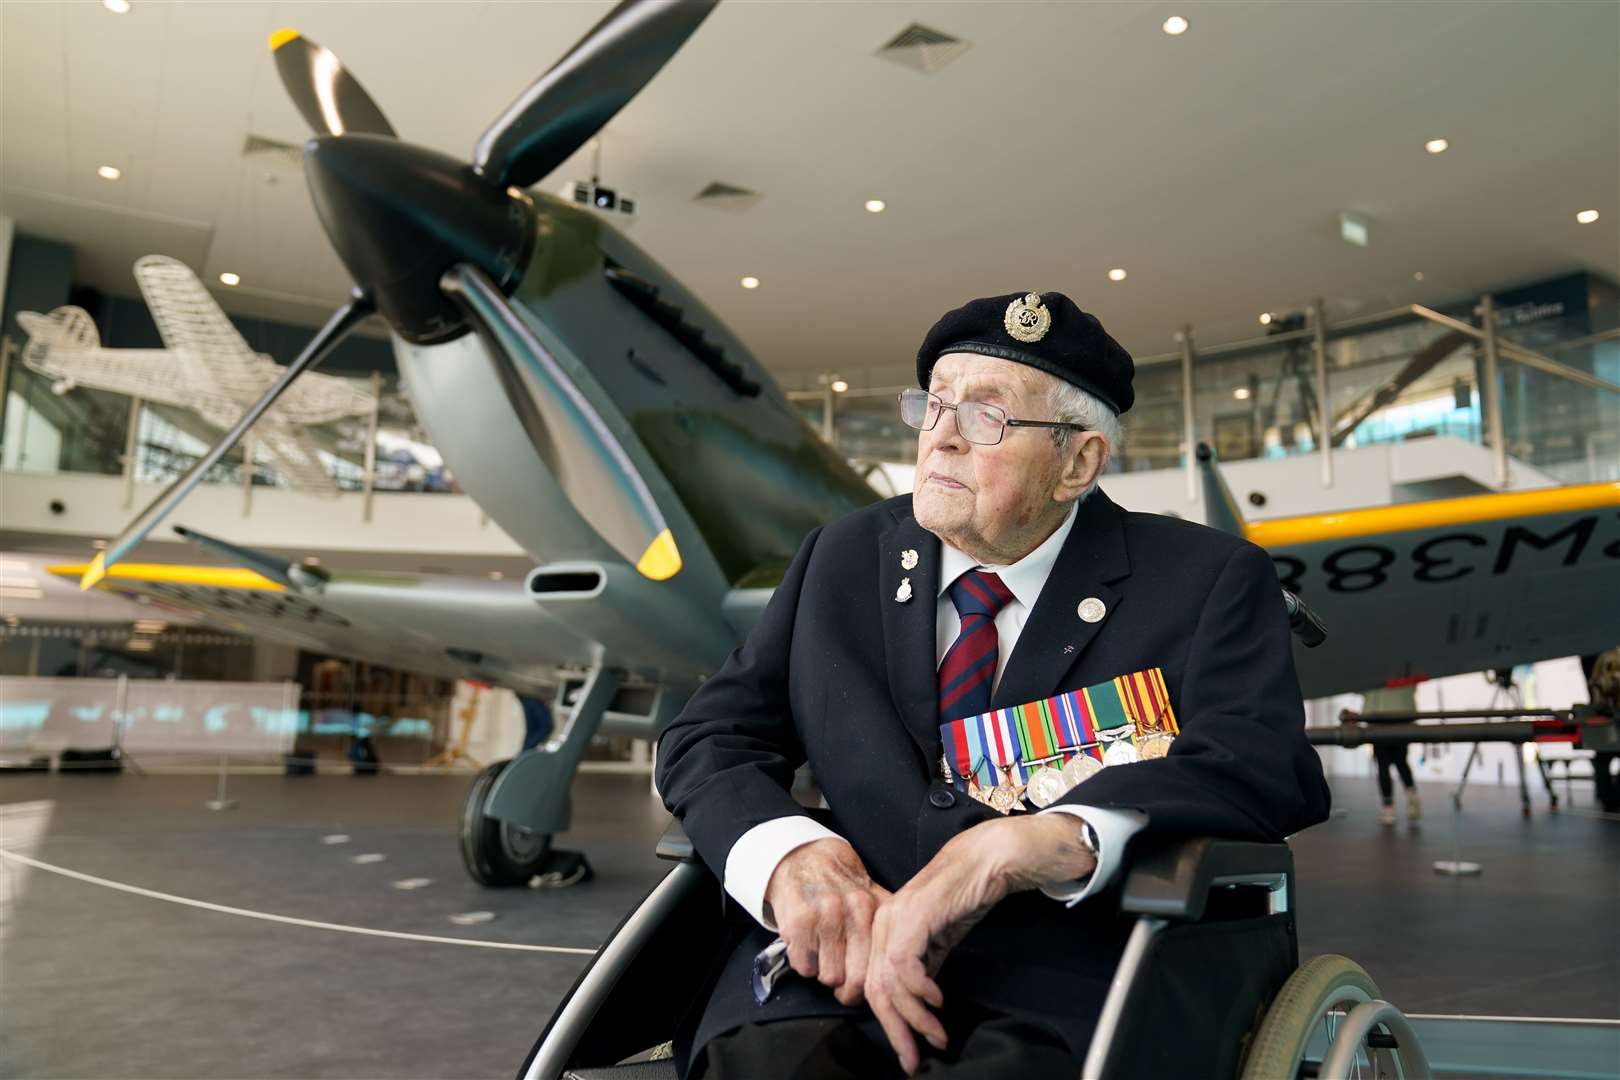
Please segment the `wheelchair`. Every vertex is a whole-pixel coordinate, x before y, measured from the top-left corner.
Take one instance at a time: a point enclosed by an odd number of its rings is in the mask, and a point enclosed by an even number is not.
[[[1430,1070],[1419,1040],[1403,1013],[1385,1001],[1364,969],[1345,957],[1325,954],[1300,967],[1292,899],[1296,896],[1292,853],[1288,846],[1199,837],[1133,843],[1118,891],[1120,915],[1134,923],[1109,987],[1080,1076],[1087,1080],[1175,1077],[1230,1077],[1242,1080],[1387,1080],[1429,1080]],[[671,1042],[682,1019],[708,989],[708,977],[735,929],[726,920],[752,921],[736,904],[722,904],[721,888],[676,822],[661,839],[656,854],[677,864],[616,929],[563,999],[523,1064],[519,1080],[676,1080]],[[1310,648],[1326,637],[1321,624],[1301,600],[1283,591],[1293,632]]]
[[[1119,908],[1135,922],[1116,970],[1080,1075],[1087,1080],[1182,1076],[1291,1080],[1298,1077],[1427,1080],[1430,1071],[1416,1035],[1400,1011],[1384,1001],[1366,971],[1345,957],[1327,955],[1299,967],[1292,900],[1295,894],[1292,854],[1287,846],[1204,838],[1140,845],[1123,876]],[[658,856],[677,864],[617,928],[567,994],[523,1064],[520,1080],[676,1080],[669,1046],[681,1017],[694,1005],[726,934],[725,918],[749,918],[734,905],[723,915],[719,882],[700,861],[677,823],[658,844]]]

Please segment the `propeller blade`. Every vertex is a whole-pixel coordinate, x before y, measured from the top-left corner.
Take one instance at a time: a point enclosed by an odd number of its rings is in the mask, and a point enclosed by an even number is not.
[[[317,134],[342,135],[350,133],[363,133],[395,137],[395,132],[378,106],[357,80],[342,64],[335,54],[291,29],[281,29],[271,35],[270,44],[280,78],[294,105]]]
[[[222,438],[189,470],[173,483],[97,556],[81,578],[80,587],[86,591],[104,578],[108,569],[130,553],[202,480],[205,474],[232,448],[300,375],[318,365],[347,334],[374,312],[370,295],[357,290],[346,305],[339,309],[281,375]]]
[[[610,547],[650,580],[667,580],[679,571],[683,563],[671,531],[644,480],[604,418],[482,271],[464,264],[445,274],[440,287],[463,309],[487,347],[497,373],[520,421],[575,509]],[[538,385],[538,394],[530,391],[530,381]]]
[[[547,175],[601,129],[661,69],[715,6],[716,0],[623,0],[580,40],[560,61],[530,85],[479,139],[473,156],[476,171],[501,186],[527,187]]]

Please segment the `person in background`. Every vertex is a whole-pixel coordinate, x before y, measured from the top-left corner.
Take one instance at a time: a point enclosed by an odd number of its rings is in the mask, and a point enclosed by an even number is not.
[[[553,718],[550,710],[543,699],[534,696],[518,693],[517,697],[523,712],[525,725],[525,733],[521,751],[526,751],[537,747],[550,736],[553,725]]]
[[[1393,788],[1392,770],[1398,774],[1405,791],[1407,818],[1409,823],[1416,823],[1421,817],[1421,802],[1407,758],[1407,745],[1381,744],[1375,746],[1375,773],[1381,801],[1380,824],[1392,827],[1396,822]],[[1362,712],[1415,712],[1415,686],[1373,689],[1365,694]]]
[[[1582,658],[1583,669],[1588,681],[1591,704],[1599,710],[1620,717],[1620,645],[1597,655]],[[1610,752],[1597,752],[1593,760],[1594,786],[1597,799],[1605,812],[1620,813],[1620,778],[1615,775],[1614,769],[1620,755]]]

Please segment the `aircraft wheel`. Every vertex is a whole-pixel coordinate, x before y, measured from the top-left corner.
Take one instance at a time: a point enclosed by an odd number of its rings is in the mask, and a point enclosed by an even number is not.
[[[488,798],[496,779],[510,762],[503,759],[490,765],[477,774],[465,800],[460,831],[460,845],[464,863],[471,877],[486,887],[505,887],[526,885],[545,862],[551,850],[551,834],[532,831],[485,815]]]

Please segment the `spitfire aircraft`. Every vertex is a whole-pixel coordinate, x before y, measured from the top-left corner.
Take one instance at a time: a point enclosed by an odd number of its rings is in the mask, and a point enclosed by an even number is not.
[[[400,141],[378,107],[334,55],[290,30],[271,38],[278,69],[294,102],[318,134],[305,148],[306,173],[320,219],[356,283],[351,299],[208,455],[149,506],[83,573],[83,581],[194,608],[229,624],[324,651],[533,689],[565,680],[558,730],[548,745],[485,769],[471,787],[460,832],[468,871],[486,885],[525,883],[569,821],[568,784],[590,738],[599,731],[654,736],[751,628],[806,532],[878,497],[802,420],[743,344],[670,274],[592,212],[528,189],[590,139],[675,53],[713,5],[625,0],[522,94],[478,141],[470,164]],[[1285,580],[1306,596],[1335,634],[1334,647],[1300,655],[1307,696],[1363,689],[1420,669],[1431,676],[1478,668],[1509,651],[1516,660],[1581,651],[1575,640],[1620,639],[1619,614],[1594,610],[1592,597],[1616,592],[1620,484],[1570,490],[1527,508],[1519,494],[1479,497],[1484,511],[1431,504],[1244,525],[1211,467],[1207,490],[1222,493],[1211,519],[1269,548]],[[181,530],[243,569],[190,576],[183,568],[119,565],[261,416],[351,328],[375,311],[389,323],[403,384],[422,422],[468,492],[539,563],[520,586],[444,576],[341,576]],[[1582,617],[1560,624],[1540,600],[1556,593]]]
[[[279,365],[247,344],[191,270],[178,260],[153,254],[136,261],[134,275],[166,347],[162,349],[103,349],[91,316],[81,308],[66,305],[46,314],[19,311],[16,319],[30,337],[21,357],[26,366],[53,380],[53,390],[64,394],[79,386],[115,392],[166,405],[194,410],[213,427],[227,430],[282,372]],[[305,427],[372,412],[373,393],[345,379],[317,375],[304,380],[253,427],[253,439],[272,457],[274,466],[296,485],[319,493],[336,494],[336,490]]]

